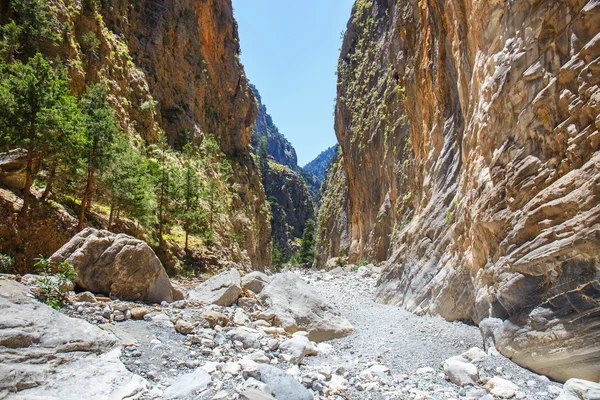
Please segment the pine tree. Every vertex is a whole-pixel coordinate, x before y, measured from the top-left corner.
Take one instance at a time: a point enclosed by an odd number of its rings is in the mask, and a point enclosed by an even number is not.
[[[70,95],[65,70],[61,67],[53,68],[43,55],[39,53],[25,63],[18,61],[0,66],[0,145],[7,148],[24,148],[27,152],[26,182],[23,191],[23,205],[18,219],[22,220],[27,214],[31,199],[31,188],[36,177],[34,173],[34,164],[43,162],[50,154],[56,154],[58,149],[68,152],[70,147],[80,143],[80,128],[81,114],[74,97]]]
[[[156,206],[156,200],[154,192],[154,183],[150,171],[148,160],[139,153],[130,143],[126,135],[118,134],[114,144],[114,156],[111,163],[107,166],[99,178],[99,185],[103,188],[104,196],[110,205],[109,230],[116,216],[123,210],[130,217],[135,219],[144,227],[151,227],[156,219],[154,213]]]
[[[7,56],[8,63],[15,55],[20,54],[25,58],[30,57],[40,50],[40,43],[45,42],[53,45],[61,42],[62,38],[57,27],[58,22],[50,8],[50,3],[46,0],[10,0],[10,7],[13,13],[13,21],[3,27],[4,38],[2,49]]]
[[[89,88],[81,100],[86,141],[83,153],[83,157],[86,167],[86,179],[85,188],[82,197],[78,229],[82,229],[85,219],[85,212],[91,205],[92,198],[96,176],[96,172],[101,172],[113,161],[114,155],[114,148],[113,144],[116,139],[117,135],[122,134],[120,127],[117,121],[113,110],[106,100],[106,87],[100,84],[96,84]]]
[[[303,234],[301,247],[299,251],[298,259],[300,263],[307,264],[311,267],[314,261],[315,241],[315,223],[312,219],[307,221]]]
[[[189,248],[189,237],[190,233],[199,233],[206,234],[208,230],[206,213],[200,201],[205,192],[198,173],[197,152],[189,142],[184,147],[182,152],[184,163],[182,186],[182,192],[183,196],[179,213],[179,218],[183,226],[185,233],[185,251],[187,252]]]
[[[158,234],[161,246],[164,246],[164,230],[173,222],[177,209],[177,199],[181,197],[181,176],[179,167],[176,162],[176,158],[170,149],[163,131],[159,137],[158,148],[158,159],[159,167],[156,173],[156,194],[157,200]]]
[[[259,169],[264,178],[265,175],[268,170],[268,145],[267,138],[268,137],[264,136],[260,138],[258,150],[257,154],[258,156]]]

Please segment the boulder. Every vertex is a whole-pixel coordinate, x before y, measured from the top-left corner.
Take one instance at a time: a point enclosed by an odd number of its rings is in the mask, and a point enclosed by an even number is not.
[[[188,299],[198,301],[207,304],[214,304],[222,306],[229,306],[235,303],[242,292],[241,282],[241,278],[237,269],[231,269],[213,277],[202,283],[197,286],[188,293]]]
[[[498,318],[485,318],[479,322],[479,329],[482,337],[484,350],[486,350],[495,345],[496,341],[496,335],[503,323],[503,320]]]
[[[27,157],[27,151],[23,149],[14,149],[0,154],[0,183],[7,188],[15,190],[20,190],[24,188],[26,179]],[[39,170],[39,163],[34,164],[34,174]]]
[[[260,390],[256,389],[249,389],[240,393],[240,399],[243,400],[275,400],[275,398],[271,395]]]
[[[597,383],[580,379],[573,378],[565,382],[562,392],[556,400],[600,400],[600,383]]]
[[[91,292],[87,291],[84,292],[80,293],[79,293],[73,296],[72,301],[77,302],[81,302],[96,303],[97,301],[96,297]]]
[[[341,316],[338,310],[326,302],[317,292],[294,273],[289,272],[277,275],[270,284],[265,287],[260,296],[261,301],[269,305],[275,315],[275,319],[289,334],[303,329],[308,332],[308,338],[312,341],[318,342],[346,336],[353,331],[353,327],[345,318]]]
[[[295,364],[299,365],[303,360],[305,356],[317,354],[317,350],[309,340],[307,337],[301,336],[297,336],[292,338],[285,341],[279,345],[279,350],[284,353],[284,356],[287,356],[289,364]]]
[[[150,247],[144,242],[130,236],[92,228],[86,228],[75,236],[66,244],[51,256],[50,261],[55,264],[67,260],[77,271],[76,285],[95,293],[104,293],[122,300],[143,301],[158,303],[164,301],[171,302],[183,299],[182,293],[173,287],[160,261]]]
[[[263,273],[259,271],[255,271],[245,275],[242,279],[242,286],[247,289],[255,293],[255,294],[259,294],[264,288],[267,284],[271,282],[272,278]]]
[[[260,381],[268,385],[272,390],[275,398],[289,400],[313,400],[314,398],[310,391],[309,391],[293,377],[285,372],[273,366],[263,364],[259,366],[260,377]]]
[[[0,368],[0,393],[7,391],[12,392],[9,397],[15,399],[43,399],[126,398],[144,395],[150,384],[139,376],[128,371],[120,360],[120,349],[114,347],[118,341],[115,336],[83,320],[70,318],[30,297],[28,287],[14,281],[0,280]]]
[[[453,383],[460,386],[475,385],[478,379],[478,370],[476,366],[472,364],[466,359],[460,356],[447,359],[443,364],[443,370],[448,379]]]
[[[224,314],[214,311],[209,310],[202,312],[201,317],[205,319],[208,323],[211,329],[218,325],[221,326],[226,326],[229,322],[229,318]]]
[[[250,328],[244,327],[240,327],[231,330],[226,333],[226,337],[233,341],[238,341],[242,343],[244,348],[251,348],[256,349],[260,348],[260,333],[256,330]]]
[[[498,377],[494,377],[487,382],[485,386],[486,390],[495,397],[500,398],[506,399],[511,398],[515,395],[518,390],[518,386],[511,382],[503,378]]]

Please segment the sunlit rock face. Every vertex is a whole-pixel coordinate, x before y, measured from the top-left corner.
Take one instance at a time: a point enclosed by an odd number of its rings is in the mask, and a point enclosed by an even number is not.
[[[250,154],[249,145],[257,112],[255,100],[239,59],[240,49],[236,22],[233,16],[231,0],[159,0],[147,2],[115,0],[69,2],[62,0],[49,0],[49,7],[55,18],[55,27],[63,37],[59,45],[40,44],[41,49],[51,59],[61,59],[69,72],[72,93],[80,96],[91,83],[102,82],[107,86],[108,99],[121,125],[133,142],[151,145],[157,142],[161,130],[165,132],[169,144],[179,150],[191,136],[193,144],[199,144],[209,134],[214,135],[233,168],[233,176],[227,181],[235,190],[234,203],[226,212],[218,234],[222,237],[237,237],[237,242],[226,243],[215,251],[224,264],[231,261],[243,269],[264,268],[271,261],[270,230],[266,202],[258,171]],[[55,235],[61,235],[61,242],[56,241],[46,251],[50,254],[65,243],[66,228],[52,228]],[[28,246],[45,245],[44,235],[27,233]],[[8,248],[15,238],[3,233],[9,229],[0,223],[0,238]],[[8,7],[4,7],[5,16],[9,17]]]
[[[600,60],[600,4],[596,1],[412,1],[358,0],[344,38],[338,73],[338,99],[336,109],[336,131],[343,155],[327,196],[336,213],[320,211],[318,261],[323,266],[329,257],[348,254],[350,261],[385,261],[386,266],[379,283],[378,299],[423,314],[438,314],[450,320],[467,319],[477,322],[490,315],[506,319],[497,344],[501,351],[523,365],[559,380],[576,377],[597,381],[600,377],[600,319],[597,307],[600,300],[600,132]],[[344,225],[333,220],[347,215]]]

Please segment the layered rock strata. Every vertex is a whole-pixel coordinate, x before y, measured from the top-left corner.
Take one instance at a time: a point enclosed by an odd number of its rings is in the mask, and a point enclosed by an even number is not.
[[[600,353],[599,343],[600,257],[600,190],[600,90],[600,4],[596,1],[413,1],[359,0],[355,5],[341,49],[335,131],[342,149],[342,160],[330,188],[347,188],[343,196],[331,189],[320,213],[318,259],[322,266],[329,257],[347,253],[351,261],[368,260],[386,262],[378,296],[380,301],[400,305],[417,313],[438,314],[450,320],[466,319],[478,322],[489,315],[508,320],[500,333],[499,349],[523,365],[562,381],[571,377],[598,380]],[[346,225],[335,221],[334,209],[348,215]]]

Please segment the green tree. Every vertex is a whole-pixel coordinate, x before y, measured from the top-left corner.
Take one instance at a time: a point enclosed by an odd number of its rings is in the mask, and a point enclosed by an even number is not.
[[[14,62],[15,57],[20,47],[20,41],[21,37],[22,29],[14,20],[2,27],[2,39],[0,42],[0,55],[5,62],[10,63]]]
[[[62,38],[59,32],[58,21],[50,8],[50,3],[46,0],[11,0],[10,5],[13,12],[13,21],[7,25],[16,24],[9,28],[12,40],[9,42],[13,44],[22,43],[14,48],[13,55],[16,53],[22,53],[24,57],[30,57],[40,50],[39,44],[43,42],[49,43],[53,45],[61,42]],[[5,42],[7,38],[5,30]],[[13,40],[18,36],[19,40]]]
[[[189,250],[189,237],[190,233],[194,233],[207,235],[209,228],[207,224],[206,212],[202,206],[201,200],[205,194],[203,186],[199,175],[198,154],[195,148],[189,143],[184,146],[182,153],[184,165],[183,172],[183,176],[181,180],[182,186],[181,193],[182,197],[178,211],[178,217],[185,231],[185,251]]]
[[[303,234],[301,247],[299,251],[298,260],[301,263],[312,265],[314,261],[315,241],[315,223],[312,219],[307,221]]]
[[[126,135],[118,134],[114,144],[114,156],[99,178],[99,184],[103,189],[104,196],[110,205],[109,222],[109,229],[122,210],[129,216],[137,221],[146,228],[151,227],[156,220],[154,212],[156,208],[156,198],[154,192],[154,184],[147,159],[140,154],[130,143]]]
[[[169,147],[165,133],[161,132],[157,146],[159,162],[159,170],[155,172],[156,180],[157,214],[158,214],[158,233],[160,245],[164,246],[164,234],[165,228],[169,226],[177,209],[176,205],[177,199],[181,196],[180,192],[181,186],[181,178],[178,167],[176,164],[176,158]]]
[[[114,148],[113,144],[119,134],[123,134],[118,123],[113,110],[107,101],[106,90],[105,86],[100,84],[95,84],[85,93],[81,101],[86,142],[83,151],[83,160],[86,166],[86,179],[85,188],[82,197],[78,229],[82,229],[85,219],[85,212],[91,205],[92,197],[94,189],[95,177],[96,172],[102,172],[114,159]]]
[[[268,137],[264,136],[260,138],[258,150],[257,155],[258,155],[259,169],[264,177],[268,169],[268,145],[267,138]]]
[[[58,149],[67,152],[70,147],[80,142],[80,112],[74,97],[70,95],[65,69],[61,67],[53,68],[43,55],[39,53],[25,63],[18,61],[0,66],[0,146],[11,148],[24,148],[27,152],[26,180],[23,192],[23,205],[18,219],[22,220],[27,214],[31,199],[31,188],[36,177],[34,165],[45,160],[50,154],[56,154]]]

